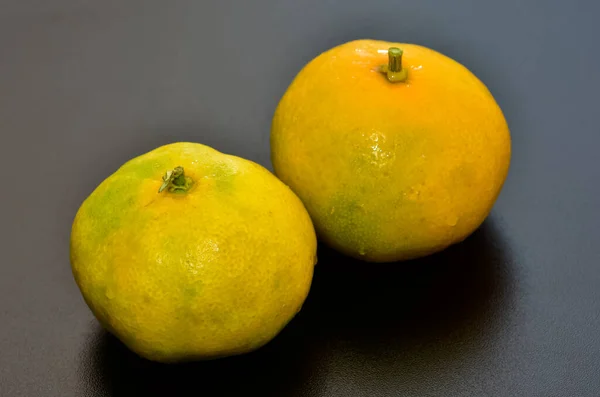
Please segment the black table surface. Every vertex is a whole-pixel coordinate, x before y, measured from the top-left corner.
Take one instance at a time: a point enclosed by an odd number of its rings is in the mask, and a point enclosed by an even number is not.
[[[0,211],[0,396],[246,396],[600,396],[600,168],[598,164],[600,100],[599,1],[470,0],[368,1],[348,0],[160,1],[4,0],[0,9],[0,112],[2,188]],[[274,108],[294,76],[306,62],[330,47],[359,37],[417,43],[445,53],[471,69],[489,88],[504,111],[512,133],[513,155],[509,177],[489,219],[465,242],[426,259],[386,266],[357,263],[321,246],[311,293],[302,311],[274,341],[254,353],[230,359],[174,366],[152,363],[138,358],[100,327],[84,303],[72,277],[69,261],[69,230],[77,208],[92,189],[126,160],[166,143],[192,140],[258,162],[270,169],[269,130]]]

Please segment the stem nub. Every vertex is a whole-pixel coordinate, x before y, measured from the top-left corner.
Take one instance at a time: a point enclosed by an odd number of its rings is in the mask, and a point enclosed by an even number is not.
[[[161,193],[166,189],[172,193],[186,193],[190,189],[193,184],[193,180],[189,177],[185,176],[183,167],[179,166],[174,169],[167,171],[163,178],[163,183],[157,192]]]
[[[388,65],[384,65],[381,67],[382,71],[386,73],[388,81],[393,82],[391,83],[403,82],[407,79],[408,73],[407,69],[402,67],[402,59],[403,51],[396,47],[392,47],[388,49]]]

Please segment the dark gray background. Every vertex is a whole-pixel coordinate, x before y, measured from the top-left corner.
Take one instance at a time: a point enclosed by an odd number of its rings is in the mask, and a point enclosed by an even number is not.
[[[598,152],[600,101],[599,1],[520,0],[318,1],[157,1],[12,0],[0,2],[0,162],[2,171],[0,297],[0,396],[236,395],[319,396],[600,396],[600,232]],[[505,113],[513,138],[513,156],[509,178],[489,220],[467,242],[427,259],[394,266],[364,266],[322,248],[311,294],[301,314],[269,345],[253,354],[222,361],[166,367],[140,360],[100,328],[81,299],[71,275],[68,254],[69,228],[78,206],[97,184],[125,161],[159,145],[180,140],[196,141],[258,162],[270,168],[268,138],[273,109],[293,77],[305,63],[325,49],[357,37],[412,42],[435,48],[463,63],[486,83]]]

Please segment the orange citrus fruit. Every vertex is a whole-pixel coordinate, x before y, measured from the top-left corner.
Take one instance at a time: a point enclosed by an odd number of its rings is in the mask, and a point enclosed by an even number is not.
[[[416,258],[439,251],[466,238],[485,220],[498,196],[508,173],[511,154],[510,133],[502,111],[485,85],[465,67],[447,56],[419,45],[367,40],[359,40],[342,44],[319,55],[302,69],[285,92],[274,114],[271,133],[272,161],[276,175],[296,192],[310,213],[320,239],[347,255],[373,262],[386,262]]]
[[[316,237],[309,215],[296,195],[265,168],[248,160],[224,154],[204,145],[191,143],[176,143],[163,146],[130,160],[100,184],[81,205],[73,222],[71,238],[71,263],[75,280],[86,302],[101,324],[137,354],[154,361],[175,362],[216,358],[245,353],[259,348],[276,336],[301,308],[310,288],[316,256]]]

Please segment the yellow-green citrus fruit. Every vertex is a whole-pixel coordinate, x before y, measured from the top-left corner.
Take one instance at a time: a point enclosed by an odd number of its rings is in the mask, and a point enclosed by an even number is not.
[[[87,304],[100,323],[132,350],[141,356],[154,361],[171,362],[211,359],[250,352],[271,341],[300,310],[310,289],[316,257],[316,237],[309,215],[296,195],[266,169],[248,160],[224,154],[204,145],[192,143],[175,143],[160,147],[127,162],[97,187],[79,208],[72,225],[71,244],[71,261],[74,278]]]
[[[296,192],[310,213],[319,238],[345,254],[368,261],[387,262],[421,257],[441,250],[464,239],[480,226],[490,212],[501,190],[509,169],[511,146],[509,130],[502,111],[484,84],[464,66],[436,51],[417,45],[368,40],[357,40],[340,45],[321,54],[307,64],[295,78],[281,99],[273,118],[271,134],[271,156],[276,175]]]

